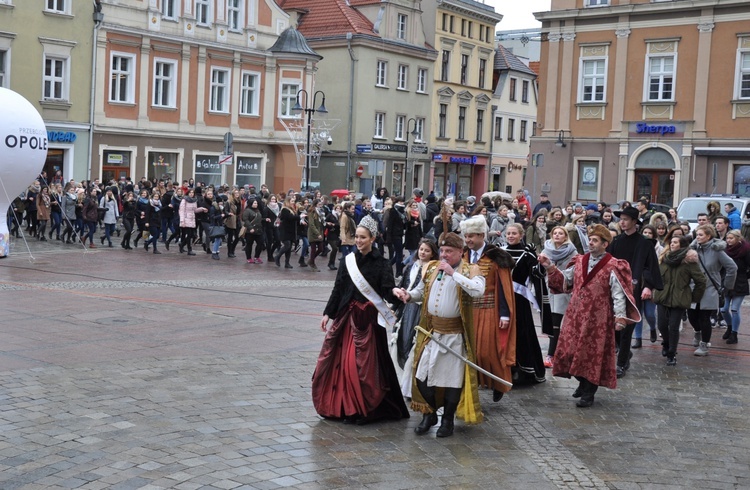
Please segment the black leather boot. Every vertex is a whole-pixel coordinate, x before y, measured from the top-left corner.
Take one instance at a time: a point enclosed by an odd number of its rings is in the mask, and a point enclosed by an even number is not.
[[[422,420],[419,425],[415,429],[415,433],[418,435],[422,435],[428,432],[430,429],[432,427],[438,423],[438,418],[437,413],[433,412],[428,414],[424,414]]]
[[[444,398],[444,412],[442,416],[440,428],[437,431],[436,436],[440,438],[449,437],[453,435],[454,429],[454,418],[457,407],[460,400],[461,392],[461,388],[446,388]]]
[[[598,388],[598,386],[584,379],[582,382],[583,388],[582,394],[580,400],[576,404],[577,407],[582,408],[587,408],[592,406],[594,402],[594,396]]]
[[[723,335],[722,334],[722,339],[724,340],[728,340],[732,334],[732,327],[728,326],[727,329]]]

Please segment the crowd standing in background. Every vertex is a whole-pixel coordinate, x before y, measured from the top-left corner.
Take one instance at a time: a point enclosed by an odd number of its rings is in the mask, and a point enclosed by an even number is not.
[[[611,330],[615,377],[624,377],[630,366],[633,349],[641,348],[645,339],[661,343],[668,366],[675,366],[679,333],[688,324],[693,327],[694,356],[708,356],[714,327],[724,329],[722,340],[736,345],[741,326],[740,305],[749,292],[748,279],[750,264],[750,216],[742,217],[736,208],[710,201],[694,232],[687,222],[680,222],[674,208],[665,213],[654,212],[648,199],[622,203],[614,209],[603,202],[553,204],[543,192],[534,206],[530,195],[522,188],[510,199],[468,196],[464,201],[415,188],[408,196],[391,195],[386,188],[379,188],[368,198],[326,196],[317,192],[273,192],[266,186],[207,186],[192,180],[88,181],[48,182],[44,173],[13,201],[8,217],[12,238],[58,242],[60,247],[120,247],[135,254],[140,243],[150,254],[175,253],[194,261],[198,250],[218,261],[229,260],[253,270],[257,265],[276,266],[315,274],[327,268],[341,279],[343,259],[358,250],[357,229],[365,218],[379,268],[384,262],[403,292],[419,289],[424,266],[437,260],[440,235],[448,232],[467,239],[465,261],[478,264],[489,286],[484,297],[472,300],[477,311],[492,307],[493,315],[478,315],[482,322],[474,328],[477,360],[515,383],[543,383],[546,368],[555,369],[556,358],[572,355],[570,338],[562,355],[557,353],[566,323],[566,313],[582,278],[572,272],[594,254],[597,259],[610,254],[619,268],[627,262],[632,283],[632,298],[639,312],[640,321],[625,321]],[[403,318],[394,334],[401,388],[408,397],[412,387],[415,329],[420,320],[420,305],[408,304],[399,310]],[[597,385],[612,386],[611,379],[588,379],[583,375],[579,392],[588,407]],[[480,376],[478,385],[490,388],[498,401],[508,389]],[[546,355],[542,355],[535,326],[551,339]],[[492,335],[487,324],[512,321],[500,336]],[[559,373],[575,376],[568,356]],[[498,345],[488,350],[482,339],[489,339]],[[564,273],[550,278],[549,266]],[[368,413],[353,414],[367,421]],[[608,297],[619,297],[617,287]]]

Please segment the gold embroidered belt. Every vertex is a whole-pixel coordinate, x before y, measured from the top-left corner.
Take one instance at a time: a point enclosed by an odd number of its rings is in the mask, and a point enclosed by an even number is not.
[[[452,318],[444,318],[431,315],[428,315],[429,321],[434,333],[445,334],[463,334],[464,330],[462,320],[460,317]]]

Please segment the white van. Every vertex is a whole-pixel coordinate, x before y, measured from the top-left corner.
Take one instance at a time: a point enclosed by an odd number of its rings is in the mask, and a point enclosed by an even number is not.
[[[707,206],[710,201],[718,201],[721,206],[721,213],[725,215],[724,205],[731,202],[740,212],[741,219],[744,219],[746,213],[750,207],[750,198],[734,194],[695,194],[691,197],[687,197],[681,201],[676,211],[679,220],[688,222],[691,226],[691,230],[697,228],[697,215],[700,213],[707,213]]]

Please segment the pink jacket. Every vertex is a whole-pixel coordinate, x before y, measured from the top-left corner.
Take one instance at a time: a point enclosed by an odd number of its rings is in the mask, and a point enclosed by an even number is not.
[[[196,228],[195,211],[197,208],[197,201],[191,203],[187,201],[184,197],[180,204],[179,212],[180,220],[180,227],[185,228]]]

